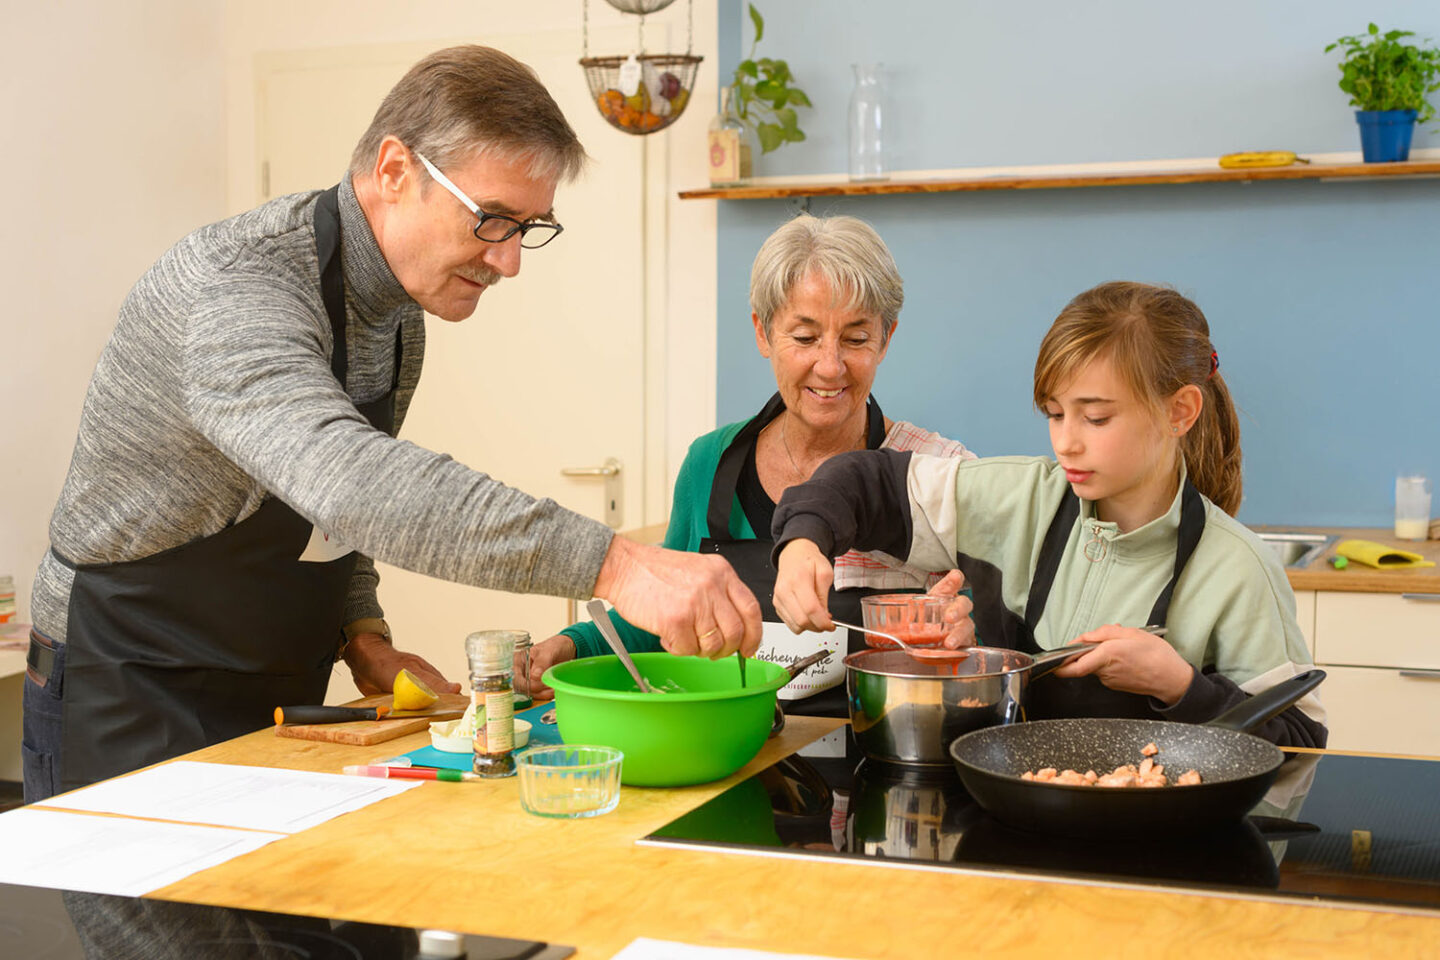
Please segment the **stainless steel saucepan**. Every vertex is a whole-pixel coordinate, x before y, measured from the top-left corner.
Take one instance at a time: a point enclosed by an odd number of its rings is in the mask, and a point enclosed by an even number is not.
[[[870,649],[851,654],[844,659],[850,717],[857,742],[867,756],[887,762],[949,766],[952,761],[947,747],[961,734],[985,727],[1018,721],[1028,683],[1098,643],[1074,644],[1036,656],[1013,650],[975,646],[964,659],[923,661],[893,649]]]

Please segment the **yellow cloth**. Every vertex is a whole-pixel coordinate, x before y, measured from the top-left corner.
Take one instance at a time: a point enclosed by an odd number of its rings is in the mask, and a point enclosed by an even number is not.
[[[1336,548],[1336,553],[1350,560],[1378,569],[1409,569],[1435,566],[1435,562],[1426,560],[1419,554],[1387,546],[1373,541],[1363,540],[1346,540],[1339,543]]]

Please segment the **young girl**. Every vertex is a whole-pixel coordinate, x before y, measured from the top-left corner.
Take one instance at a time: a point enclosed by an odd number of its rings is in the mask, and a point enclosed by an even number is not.
[[[974,593],[976,630],[983,643],[1035,653],[1078,641],[1103,641],[1028,688],[1027,716],[1136,716],[1201,723],[1311,664],[1296,618],[1294,596],[1278,561],[1251,531],[1232,517],[1241,500],[1239,426],[1206,321],[1196,305],[1172,290],[1118,281],[1083,292],[1064,308],[1043,340],[1035,367],[1034,402],[1047,415],[1055,458],[1004,457],[965,461],[886,451],[864,451],[836,456],[782,498],[773,519],[778,567],[774,607],[792,629],[831,629],[824,599],[832,576],[829,558],[853,548],[883,551],[924,569],[961,569]],[[1313,693],[1253,732],[1281,745],[1324,746],[1325,713]],[[1141,628],[1165,626],[1164,639]]]

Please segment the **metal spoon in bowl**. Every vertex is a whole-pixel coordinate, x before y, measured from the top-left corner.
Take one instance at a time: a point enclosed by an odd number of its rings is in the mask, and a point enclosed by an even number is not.
[[[639,671],[616,631],[603,602],[598,599],[592,599],[587,604],[587,609],[592,619],[602,635],[636,682],[641,693],[662,693],[665,692],[648,684]]]
[[[961,648],[955,649],[943,647],[914,647],[892,634],[832,619],[832,622],[837,626],[869,634],[891,640],[913,658],[920,660],[942,660],[959,659],[969,656],[971,648]]]

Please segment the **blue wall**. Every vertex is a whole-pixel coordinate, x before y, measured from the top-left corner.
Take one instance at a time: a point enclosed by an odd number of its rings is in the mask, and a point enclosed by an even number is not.
[[[1071,296],[1100,281],[1126,279],[1172,284],[1204,308],[1241,415],[1246,461],[1246,498],[1240,517],[1250,523],[1389,526],[1396,468],[1419,469],[1440,480],[1440,269],[1440,179],[1320,183],[1213,184],[815,199],[812,213],[850,213],[872,222],[891,247],[906,281],[907,306],[874,390],[889,415],[924,423],[986,454],[1050,453],[1045,425],[1028,401],[1035,350],[1050,321]],[[855,60],[886,63],[895,170],[1212,156],[1233,150],[1283,148],[1305,153],[1358,150],[1358,135],[1327,42],[1365,28],[1368,17],[1440,40],[1440,4],[1379,2],[1357,7],[1342,0],[1248,3],[1220,0],[1197,9],[1133,0],[1074,5],[1051,2],[762,0],[767,32],[757,55],[785,58],[816,107],[801,114],[808,140],[759,159],[760,176],[837,172],[846,167],[845,112]],[[774,387],[769,365],[755,352],[748,319],[747,274],[758,244],[795,209],[791,201],[722,201],[719,205],[718,417],[723,423],[752,414]],[[720,0],[721,80],[749,47],[752,33],[741,0]],[[1439,123],[1417,131],[1415,148],[1440,147]]]

